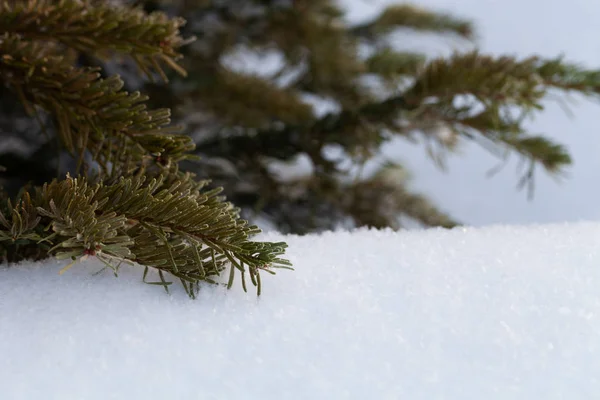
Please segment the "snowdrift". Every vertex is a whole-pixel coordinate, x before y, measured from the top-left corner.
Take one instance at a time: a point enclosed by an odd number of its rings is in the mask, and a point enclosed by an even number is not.
[[[263,295],[244,294],[238,283],[230,292],[220,287],[206,286],[197,300],[189,300],[183,289],[174,285],[170,296],[159,287],[143,284],[141,268],[124,267],[117,279],[108,271],[92,276],[102,265],[92,260],[78,264],[61,277],[57,272],[66,264],[54,260],[8,268],[0,266],[0,392],[5,399],[383,399],[594,399],[600,392],[600,223],[518,227],[514,226],[400,232],[363,230],[297,237],[268,233],[258,239],[289,242],[288,256],[297,270],[280,272],[274,277],[263,275]]]

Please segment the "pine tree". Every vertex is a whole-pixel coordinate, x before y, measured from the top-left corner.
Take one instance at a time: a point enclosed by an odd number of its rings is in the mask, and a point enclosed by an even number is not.
[[[229,288],[237,270],[241,273],[244,289],[246,271],[260,292],[260,272],[290,264],[280,257],[286,247],[285,243],[253,242],[248,239],[260,231],[240,218],[238,209],[219,195],[221,188],[209,189],[207,181],[179,168],[180,161],[191,158],[195,143],[179,127],[170,125],[170,109],[149,109],[146,96],[137,91],[127,91],[119,75],[102,76],[107,71],[86,62],[118,63],[130,59],[147,77],[167,79],[166,68],[185,76],[185,71],[178,63],[181,57],[180,49],[191,41],[181,35],[182,19],[169,17],[161,12],[147,13],[137,8],[104,1],[80,0],[18,0],[0,2],[0,76],[4,84],[2,95],[2,177],[6,187],[0,197],[0,256],[11,263],[27,259],[41,259],[51,256],[73,260],[61,272],[65,271],[81,259],[93,255],[116,273],[123,262],[144,267],[144,282],[150,267],[157,270],[160,282],[150,282],[169,288],[168,274],[179,279],[190,296],[195,298],[201,281],[212,282],[230,264]]]

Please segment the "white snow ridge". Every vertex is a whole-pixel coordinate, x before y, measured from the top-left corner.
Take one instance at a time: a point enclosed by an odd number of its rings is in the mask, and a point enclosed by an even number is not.
[[[400,232],[365,230],[298,236],[263,234],[258,240],[287,241],[290,247],[287,255],[297,270],[280,272],[274,277],[263,274],[263,293],[259,299],[252,293],[244,294],[239,285],[231,290],[206,286],[197,300],[189,300],[183,289],[174,285],[170,296],[162,288],[141,283],[141,268],[123,269],[118,279],[108,272],[92,276],[102,266],[94,261],[78,264],[61,277],[57,272],[65,265],[54,261],[0,269],[0,398],[5,399],[78,399],[446,399],[595,399],[600,395],[600,223],[518,227],[513,226]]]

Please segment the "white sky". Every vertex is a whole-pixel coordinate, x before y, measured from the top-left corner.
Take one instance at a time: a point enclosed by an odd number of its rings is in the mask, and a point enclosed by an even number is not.
[[[267,234],[260,239],[289,242],[288,256],[297,271],[281,271],[275,276],[263,275],[263,296],[242,293],[239,283],[229,292],[222,288],[206,287],[197,301],[189,300],[177,284],[169,297],[161,288],[141,283],[142,268],[124,268],[117,279],[110,272],[90,276],[102,266],[91,259],[59,276],[57,271],[67,263],[51,261],[8,269],[0,265],[0,391],[2,399],[19,400],[197,399],[208,400],[253,399],[460,400],[475,399],[498,400],[582,400],[597,398],[600,388],[600,224],[581,224],[529,227],[502,227],[394,232],[365,230],[298,237]]]
[[[464,148],[464,156],[450,157],[448,174],[437,170],[426,156],[422,149],[401,141],[387,148],[386,153],[389,157],[401,158],[412,171],[415,187],[429,195],[454,216],[471,225],[481,225],[497,223],[519,223],[600,220],[600,105],[579,101],[574,109],[575,119],[568,117],[557,104],[550,104],[545,112],[530,125],[533,133],[546,133],[568,147],[575,163],[568,171],[568,178],[558,183],[541,172],[537,174],[536,197],[528,202],[525,192],[516,190],[516,162],[509,163],[501,173],[492,178],[486,178],[485,172],[497,165],[497,160],[478,147],[468,144]],[[587,0],[501,0],[420,0],[415,3],[472,18],[478,27],[480,49],[493,54],[514,54],[518,56],[539,55],[552,58],[564,52],[567,59],[594,68],[600,68],[600,40],[597,22],[600,16],[600,7],[596,2]],[[378,0],[344,0],[350,7],[349,19],[356,20],[372,15],[377,8],[392,1]]]

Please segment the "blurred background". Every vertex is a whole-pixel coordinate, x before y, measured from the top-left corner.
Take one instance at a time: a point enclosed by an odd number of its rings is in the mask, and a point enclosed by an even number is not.
[[[518,163],[514,157],[495,176],[487,177],[486,172],[498,165],[498,159],[474,144],[463,142],[460,155],[448,156],[446,172],[440,170],[426,156],[423,147],[398,139],[384,147],[387,156],[400,159],[413,176],[412,184],[414,188],[430,197],[442,209],[468,225],[549,223],[600,219],[600,105],[574,95],[570,116],[555,102],[546,102],[547,109],[528,125],[533,133],[543,133],[565,145],[574,160],[563,179],[557,180],[540,171],[536,174],[534,198],[528,200],[526,191],[516,189],[517,176],[515,170]],[[452,13],[472,20],[478,32],[478,44],[483,52],[493,54],[509,54],[524,57],[534,54],[550,58],[563,53],[568,61],[593,69],[600,68],[600,41],[597,21],[600,14],[600,3],[586,0],[502,0],[420,0],[412,3],[425,7]],[[355,22],[372,18],[385,6],[395,2],[383,0],[342,0],[348,12],[347,18]],[[453,43],[441,43],[433,40],[429,51],[447,54]]]
[[[501,0],[416,0],[411,2],[384,0],[120,0],[115,3],[137,7],[158,20],[181,15],[188,23],[173,28],[185,38],[196,37],[196,42],[159,40],[160,52],[171,46],[187,76],[169,67],[163,75],[143,70],[135,59],[72,49],[67,61],[77,67],[99,67],[104,78],[119,73],[128,92],[139,91],[149,95],[148,108],[171,108],[171,121],[182,125],[192,138],[199,160],[182,162],[180,167],[224,189],[223,195],[242,210],[242,216],[267,230],[276,229],[288,234],[361,226],[404,228],[436,226],[549,223],[600,219],[598,176],[600,172],[600,104],[563,90],[585,93],[600,102],[600,42],[596,28],[600,4],[589,0]],[[28,181],[39,185],[76,168],[79,159],[61,147],[52,113],[40,112],[40,123],[25,112],[15,91],[0,91],[0,167],[6,167],[0,176],[0,183],[13,195]],[[153,147],[151,154],[138,154],[148,173],[175,172],[185,157],[177,146]],[[131,140],[119,131],[110,140],[94,138],[97,148],[121,147],[115,140]],[[530,164],[535,166],[532,192],[517,187]],[[80,146],[89,170],[95,166],[90,149]],[[96,45],[113,47],[110,34],[106,37]],[[444,156],[444,169],[428,153]],[[138,41],[152,30],[131,33]],[[506,148],[507,158],[497,157]],[[536,113],[541,101],[545,111]],[[535,116],[522,122],[521,115]]]

